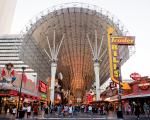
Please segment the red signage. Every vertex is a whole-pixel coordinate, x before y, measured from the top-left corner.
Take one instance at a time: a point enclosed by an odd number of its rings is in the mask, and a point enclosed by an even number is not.
[[[11,95],[16,96],[18,95],[18,91],[12,90],[8,93]]]
[[[134,80],[140,80],[141,79],[141,75],[138,73],[133,73],[129,76]]]
[[[149,88],[150,84],[147,80],[141,80],[141,82],[138,86],[143,90],[147,90]]]
[[[87,102],[89,103],[93,101],[93,96],[89,94],[87,96]]]
[[[39,81],[39,91],[45,93],[47,92],[47,86],[43,81]]]

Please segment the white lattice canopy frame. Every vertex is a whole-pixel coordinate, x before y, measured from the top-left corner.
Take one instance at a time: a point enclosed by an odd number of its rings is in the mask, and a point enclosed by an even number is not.
[[[29,22],[21,32],[22,42],[22,46],[20,49],[20,54],[21,58],[35,70],[38,74],[39,79],[45,80],[50,74],[50,60],[54,58],[58,60],[58,65],[57,71],[62,73],[64,78],[63,80],[64,88],[72,91],[76,95],[83,94],[86,89],[90,89],[91,86],[94,81],[93,58],[94,54],[94,59],[96,58],[101,61],[100,68],[100,75],[99,77],[102,85],[109,77],[109,67],[107,49],[107,33],[106,33],[108,26],[113,26],[115,29],[115,35],[121,36],[124,35],[129,35],[129,33],[121,23],[120,20],[117,19],[107,11],[99,7],[92,5],[81,3],[70,3],[68,4],[63,4],[52,7],[47,9],[43,11],[33,18]],[[120,57],[123,58],[122,64],[126,62],[129,59],[130,55],[134,53],[134,49],[127,46],[123,46],[119,48]],[[52,48],[55,48],[54,52],[58,47],[59,49],[59,54],[57,54],[57,57],[52,55],[48,56],[46,52],[48,52]],[[54,30],[55,32],[55,45],[54,42]],[[64,39],[62,45],[61,42],[62,38]],[[92,46],[93,52],[90,50]],[[76,93],[80,91],[82,93]],[[60,48],[58,46],[61,44]]]

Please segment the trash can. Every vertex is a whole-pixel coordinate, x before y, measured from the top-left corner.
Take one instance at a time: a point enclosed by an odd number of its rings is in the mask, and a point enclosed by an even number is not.
[[[25,111],[19,111],[19,118],[24,118],[25,114]]]
[[[48,114],[48,108],[45,108],[45,114]]]
[[[117,118],[122,118],[123,120],[123,115],[122,111],[117,111]]]

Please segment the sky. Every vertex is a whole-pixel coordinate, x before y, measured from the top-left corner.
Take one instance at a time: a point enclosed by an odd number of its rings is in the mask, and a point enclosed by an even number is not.
[[[122,67],[122,75],[123,79],[130,79],[130,74],[134,72],[136,72],[142,75],[143,76],[150,76],[150,53],[149,55],[150,49],[150,41],[149,37],[150,33],[150,0],[18,0],[12,26],[11,33],[14,34],[19,33],[30,19],[31,19],[44,9],[51,7],[58,4],[76,2],[88,3],[94,5],[96,5],[107,10],[112,14],[119,18],[120,20],[125,26],[129,31],[131,35],[136,37],[136,43],[135,48],[136,46],[136,52]]]

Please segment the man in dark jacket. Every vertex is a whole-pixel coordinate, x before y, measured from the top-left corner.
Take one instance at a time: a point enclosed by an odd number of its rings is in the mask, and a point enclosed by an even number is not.
[[[140,113],[140,107],[139,103],[135,105],[135,114],[137,117],[137,119],[139,119]]]

